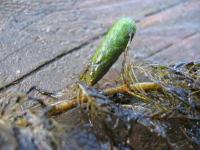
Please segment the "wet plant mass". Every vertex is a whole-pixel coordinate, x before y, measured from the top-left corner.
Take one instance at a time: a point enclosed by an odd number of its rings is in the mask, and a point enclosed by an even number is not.
[[[0,95],[0,148],[3,149],[149,149],[155,149],[159,150],[168,149],[198,149],[200,142],[200,62],[178,63],[174,65],[164,66],[157,64],[144,63],[136,64],[129,61],[125,60],[123,64],[123,70],[115,87],[109,87],[105,89],[97,88],[98,86],[94,84],[106,73],[122,52],[127,50],[127,45],[132,36],[135,32],[135,24],[128,19],[123,19],[115,24],[104,40],[97,52],[92,59],[91,63],[81,77],[81,81],[75,85],[75,93],[74,97],[70,99],[66,99],[66,94],[62,91],[55,93],[50,93],[34,88],[23,94],[5,93]],[[117,52],[115,60],[109,61],[113,57],[107,53],[105,48],[109,49],[111,53]],[[30,96],[34,89],[42,95],[36,97]],[[122,37],[115,39],[112,34],[114,30],[115,35],[124,33]],[[94,68],[94,64],[98,62],[104,67]],[[124,45],[115,47],[116,46],[111,44],[118,44],[122,41]],[[104,73],[101,69],[107,67]],[[101,53],[101,57],[98,57],[97,53]],[[125,25],[128,30],[123,30]],[[113,42],[113,38],[118,42]],[[91,74],[88,70],[93,71]]]

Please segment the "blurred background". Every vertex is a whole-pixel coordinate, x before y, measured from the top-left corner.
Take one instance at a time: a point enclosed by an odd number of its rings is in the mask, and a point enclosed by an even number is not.
[[[200,23],[200,0],[105,0],[0,0],[0,92],[7,91],[19,91],[24,92],[32,86],[36,86],[46,90],[53,91],[65,88],[77,81],[78,76],[99,44],[103,36],[112,24],[116,22],[119,18],[128,16],[137,22],[137,32],[130,46],[130,59],[136,62],[145,61],[167,65],[179,62],[192,61],[196,61],[200,60],[200,35],[199,31]],[[108,76],[111,77],[119,73],[118,65],[120,62],[119,60],[116,65],[111,69]]]

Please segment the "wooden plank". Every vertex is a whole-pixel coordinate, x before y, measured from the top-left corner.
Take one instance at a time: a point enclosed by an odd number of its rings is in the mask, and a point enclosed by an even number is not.
[[[157,53],[166,49],[171,46],[180,42],[190,35],[200,31],[199,29],[200,23],[200,16],[199,18],[200,10],[200,1],[191,1],[184,3],[172,8],[154,15],[148,17],[143,19],[138,25],[139,29],[139,33],[138,31],[134,42],[132,44],[132,57],[134,57],[140,59],[145,59]],[[178,59],[175,61],[179,61]],[[170,54],[173,55],[173,53]]]
[[[71,1],[67,2],[59,1],[56,2],[52,1],[45,3],[40,6],[38,2],[30,3],[28,7],[25,5],[29,2],[25,1],[24,8],[16,11],[16,16],[10,15],[3,24],[0,37],[3,41],[1,55],[0,77],[3,79],[4,84],[11,85],[16,81],[22,82],[24,84],[19,84],[18,87],[28,87],[31,85],[39,85],[48,89],[59,89],[70,84],[72,80],[64,80],[67,76],[71,76],[79,71],[83,68],[83,63],[87,62],[83,54],[81,54],[79,59],[76,63],[73,56],[79,55],[75,53],[77,52],[68,54],[67,52],[72,50],[76,47],[81,50],[87,47],[88,49],[84,51],[88,57],[92,51],[88,50],[91,45],[98,46],[90,40],[99,35],[103,34],[105,31],[114,21],[123,16],[130,16],[138,21],[162,11],[163,10],[172,9],[181,3],[186,2],[181,0],[169,0],[171,1],[155,0],[153,4],[146,0],[142,3],[138,0],[134,1],[129,0],[125,1],[113,0],[108,2],[99,0],[91,1],[88,0],[83,2],[81,1]],[[142,36],[146,32],[139,30],[137,38]],[[9,1],[4,2],[9,4],[8,8],[12,7],[14,4]],[[54,69],[61,65],[60,71]],[[10,28],[6,28],[6,24],[10,24]],[[72,62],[76,64],[77,67],[73,67]],[[50,78],[52,71],[54,79]],[[25,11],[28,15],[23,15]],[[16,46],[12,44],[13,40]],[[33,15],[33,19],[29,18]],[[20,25],[24,25],[23,29]],[[63,80],[63,84],[59,82]],[[138,41],[134,43],[137,45]]]
[[[180,42],[175,44],[164,50],[160,52],[159,52],[152,56],[148,58],[148,60],[166,65],[169,64],[174,64],[178,62],[182,62],[199,61],[200,59],[200,51],[199,49],[200,45],[199,41],[200,41],[200,32],[193,34],[187,37]]]
[[[83,67],[86,66],[91,55],[88,52],[89,49],[92,54],[95,50],[97,44],[98,45],[100,41],[101,40],[97,40],[82,48],[78,51],[76,53],[72,53],[62,58],[58,61],[56,61],[40,70],[34,74],[26,78],[19,83],[8,89],[11,91],[18,91],[25,92],[32,86],[36,86],[43,89],[50,91],[56,91],[70,86],[78,80],[79,75],[82,71]]]
[[[73,2],[67,2],[61,1],[48,4],[41,4],[37,2],[30,3],[30,7],[24,7],[23,3],[18,5],[23,7],[23,9],[16,9],[16,17],[12,12],[10,17],[9,15],[7,22],[3,23],[7,25],[3,25],[0,40],[2,44],[0,56],[1,56],[0,62],[1,64],[0,68],[1,76],[4,80],[5,83],[10,83],[24,75],[35,69],[39,66],[47,61],[56,57],[60,54],[65,53],[69,51],[75,47],[79,46],[90,39],[96,35],[97,37],[101,34],[102,30],[99,25],[94,23],[90,23],[78,18],[79,14],[73,8]],[[16,5],[8,1],[9,5],[6,7],[12,7]],[[4,7],[0,10],[4,11]],[[12,10],[15,11],[15,6]],[[87,33],[91,30],[90,34]],[[5,7],[6,11],[8,9]],[[98,28],[94,30],[94,28]],[[28,3],[27,1],[24,2]]]

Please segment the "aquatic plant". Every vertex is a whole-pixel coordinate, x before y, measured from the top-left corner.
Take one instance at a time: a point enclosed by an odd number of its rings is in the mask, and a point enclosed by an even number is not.
[[[90,63],[80,77],[80,81],[76,86],[76,94],[74,98],[70,99],[66,99],[66,94],[62,91],[55,93],[51,93],[34,87],[24,94],[14,94],[6,93],[0,96],[0,129],[1,133],[0,140],[3,144],[2,148],[21,149],[76,149],[80,148],[89,149],[112,149],[116,148],[121,149],[199,149],[200,141],[200,62],[195,62],[181,63],[168,66],[164,66],[157,64],[142,63],[140,64],[124,61],[121,77],[117,83],[117,87],[111,87],[104,89],[98,89],[93,86],[100,80],[118,58],[127,48],[129,42],[135,33],[135,24],[131,19],[123,18],[116,23],[110,30],[93,56]],[[38,98],[29,95],[34,89],[42,95]]]

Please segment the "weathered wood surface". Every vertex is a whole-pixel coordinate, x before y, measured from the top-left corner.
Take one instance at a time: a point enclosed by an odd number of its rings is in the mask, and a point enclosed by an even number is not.
[[[130,47],[131,54],[131,58],[139,60],[143,59],[165,64],[174,63],[178,61],[187,61],[200,60],[200,35],[199,31],[200,23],[200,1],[196,0],[145,0],[141,2],[141,0],[84,0],[50,0],[36,1],[22,0],[18,1],[2,0],[0,2],[0,88],[1,92],[7,90],[14,90],[25,91],[29,88],[34,85],[47,90],[56,90],[61,89],[71,84],[76,81],[79,74],[99,43],[102,37],[110,26],[118,19],[123,16],[129,16],[137,22],[138,31]]]

